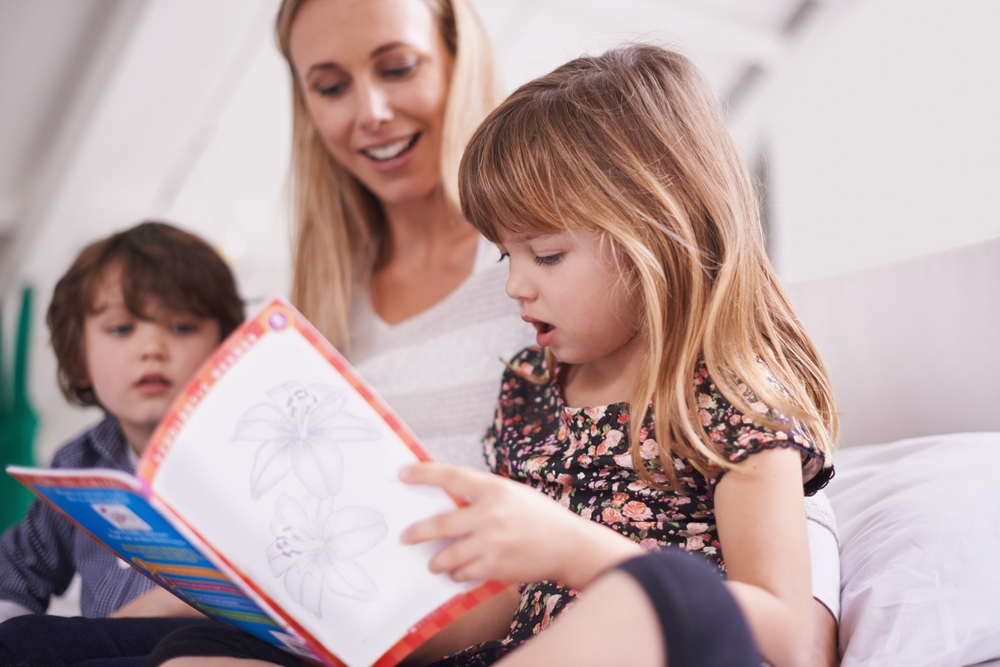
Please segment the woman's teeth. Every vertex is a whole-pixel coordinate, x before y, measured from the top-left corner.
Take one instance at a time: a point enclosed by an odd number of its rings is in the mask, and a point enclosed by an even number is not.
[[[411,146],[413,145],[419,135],[416,134],[410,137],[382,147],[364,149],[363,152],[376,161],[387,161],[397,157]]]

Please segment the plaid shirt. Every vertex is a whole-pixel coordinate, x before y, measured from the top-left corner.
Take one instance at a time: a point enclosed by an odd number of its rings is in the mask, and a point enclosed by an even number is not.
[[[43,502],[37,499],[30,505],[22,522],[6,530],[0,538],[0,600],[11,602],[35,613],[42,613],[48,608],[50,597],[64,592],[77,571],[81,576],[81,614],[86,617],[104,617],[153,587],[154,583],[131,567]],[[107,468],[135,472],[127,450],[127,444],[115,418],[109,414],[104,420],[59,450],[53,460],[52,468]]]

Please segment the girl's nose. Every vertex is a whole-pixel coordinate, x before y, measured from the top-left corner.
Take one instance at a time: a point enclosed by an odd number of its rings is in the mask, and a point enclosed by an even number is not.
[[[367,131],[377,130],[381,125],[391,120],[393,116],[392,109],[386,92],[382,86],[370,83],[361,83],[357,86],[358,94],[357,120],[361,128]]]
[[[535,298],[537,294],[530,280],[520,271],[516,268],[514,263],[511,263],[509,276],[505,288],[507,295],[511,298],[518,301],[529,301]]]

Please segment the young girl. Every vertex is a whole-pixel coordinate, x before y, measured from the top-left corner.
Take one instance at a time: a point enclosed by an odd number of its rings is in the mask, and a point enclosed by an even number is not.
[[[652,46],[635,46],[572,62],[516,91],[476,132],[463,159],[460,182],[466,217],[510,259],[507,291],[537,330],[537,345],[516,356],[504,378],[494,426],[485,443],[493,471],[533,487],[589,522],[583,523],[496,480],[435,464],[407,470],[406,481],[436,484],[471,497],[472,506],[411,527],[407,540],[461,538],[435,558],[431,566],[460,579],[484,576],[536,583],[525,586],[504,647],[516,646],[541,630],[602,572],[643,549],[674,546],[697,554],[728,575],[727,587],[741,610],[763,655],[772,665],[801,665],[809,656],[811,632],[809,566],[803,499],[827,483],[837,422],[831,389],[816,351],[792,310],[764,254],[752,183],[711,94],[694,66],[682,56]],[[565,650],[615,641],[606,627],[577,628],[562,635]],[[485,645],[446,660],[448,665],[473,664],[489,647]],[[631,613],[623,608],[603,610],[608,621]],[[510,658],[531,665],[527,652]]]
[[[763,658],[777,666],[804,664],[810,655],[812,626],[809,561],[803,495],[819,490],[833,474],[828,459],[838,429],[832,394],[819,358],[788,303],[764,254],[752,185],[716,104],[693,64],[679,55],[650,46],[635,46],[572,62],[514,92],[478,129],[463,158],[460,183],[465,215],[510,261],[507,291],[536,330],[538,346],[516,355],[503,379],[499,404],[485,447],[494,475],[443,464],[422,464],[402,471],[404,482],[438,485],[471,500],[469,506],[414,525],[402,537],[408,542],[455,538],[430,564],[459,580],[482,577],[529,583],[464,615],[408,658],[407,663],[446,666],[488,665],[504,657],[505,665],[751,665]],[[244,664],[230,658],[257,658],[288,665],[302,664],[276,649],[218,635],[197,647],[190,630],[186,640],[158,651],[149,664]],[[679,551],[692,552],[729,578],[724,589],[714,573],[707,577]],[[551,630],[528,642],[572,604],[577,605]],[[635,557],[668,546],[662,556]],[[227,658],[174,659],[184,654]]]

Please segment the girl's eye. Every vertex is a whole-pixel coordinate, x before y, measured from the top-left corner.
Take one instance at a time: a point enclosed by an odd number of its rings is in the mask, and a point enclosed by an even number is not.
[[[563,253],[556,253],[556,254],[544,256],[540,256],[536,255],[534,258],[534,262],[538,265],[543,266],[550,266],[558,263],[563,258]]]
[[[498,263],[502,262],[506,259],[508,259],[510,255],[506,252],[502,252],[499,261],[498,259]]]

